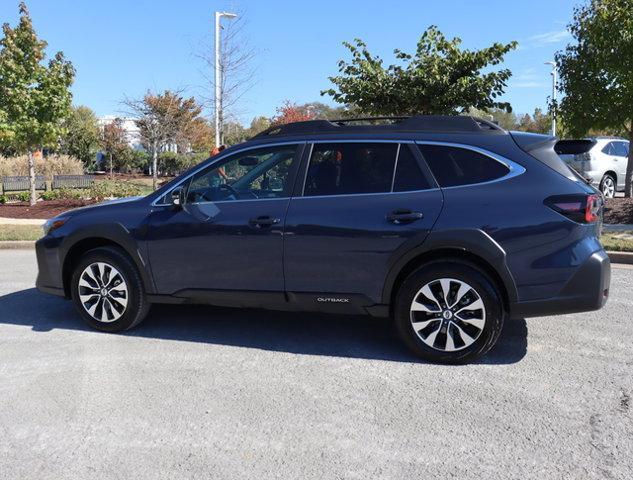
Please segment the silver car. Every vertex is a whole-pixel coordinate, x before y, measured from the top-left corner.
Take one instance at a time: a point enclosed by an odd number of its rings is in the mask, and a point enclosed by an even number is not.
[[[569,140],[563,140],[558,144],[590,143],[583,153],[566,153],[558,152],[561,158],[594,185],[598,187],[606,198],[614,198],[616,191],[624,191],[629,149],[629,141],[616,137],[591,137],[581,141]],[[561,150],[565,151],[563,145]]]

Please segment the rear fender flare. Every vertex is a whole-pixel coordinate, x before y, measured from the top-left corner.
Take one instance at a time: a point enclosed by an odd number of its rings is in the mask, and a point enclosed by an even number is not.
[[[516,302],[518,298],[516,285],[506,263],[506,254],[502,247],[487,233],[479,229],[449,229],[451,230],[434,231],[429,234],[424,242],[395,259],[390,265],[383,289],[382,300],[383,304],[390,304],[394,287],[399,275],[408,264],[418,258],[441,251],[454,250],[476,256],[492,267],[501,280],[510,303]]]

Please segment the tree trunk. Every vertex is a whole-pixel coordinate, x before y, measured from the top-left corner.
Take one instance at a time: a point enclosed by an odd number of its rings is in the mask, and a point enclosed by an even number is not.
[[[625,197],[633,197],[633,119],[630,124],[629,135],[629,151],[625,182]]]
[[[36,191],[35,186],[36,188],[35,181],[35,161],[33,156],[33,152],[29,149],[28,154],[29,181],[30,187],[30,205],[33,206],[36,204]]]
[[[111,152],[110,155],[110,179],[113,179],[113,156]]]
[[[152,175],[153,189],[156,190],[157,188],[157,184],[158,180],[157,175],[157,162],[158,156],[157,147],[157,142],[153,142],[152,157]]]

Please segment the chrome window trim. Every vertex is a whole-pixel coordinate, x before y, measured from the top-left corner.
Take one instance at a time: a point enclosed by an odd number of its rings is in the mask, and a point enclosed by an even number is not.
[[[200,171],[226,158],[251,150],[276,146],[309,144],[310,148],[300,196],[292,196],[261,199],[226,200],[212,202],[198,202],[202,203],[212,203],[241,202],[263,200],[275,200],[323,198],[370,195],[402,194],[452,189],[483,185],[504,181],[519,176],[527,170],[522,166],[502,156],[479,147],[461,143],[437,141],[397,139],[368,139],[333,139],[275,142],[262,145],[249,146],[228,154],[220,155],[217,159],[203,165],[193,171],[170,189],[163,195],[149,204],[153,207],[162,206],[173,206],[169,203],[157,203],[159,199],[168,194]],[[313,151],[314,145],[319,143],[395,143],[399,145],[406,144],[443,146],[470,150],[490,158],[506,166],[509,170],[508,174],[490,181],[445,187],[438,186],[434,188],[401,192],[393,192],[393,181],[392,185],[392,191],[388,192],[359,193],[313,196],[305,196],[305,183],[307,179],[309,164]],[[397,164],[393,166],[395,172]],[[399,155],[399,147],[396,162]]]
[[[396,154],[396,156],[393,169],[392,176],[390,192],[391,194],[394,190],[395,181],[398,164],[399,157],[401,149],[401,145],[402,144],[398,143]]]
[[[168,203],[156,203],[162,198],[166,196],[189,179],[201,171],[223,160],[250,150],[287,145],[294,145],[297,147],[308,142],[304,141],[297,141],[293,141],[270,143],[262,145],[256,145],[242,148],[237,151],[224,154],[225,155],[220,154],[217,159],[215,159],[210,162],[202,164],[200,167],[191,172],[172,187],[163,195],[154,200],[150,205],[151,207],[164,206],[171,206],[174,204]],[[203,203],[213,203],[233,201],[246,201],[259,200],[257,199],[249,199],[247,200],[224,200],[216,202],[196,202],[196,204]],[[274,197],[279,199],[286,198],[291,198],[289,197]]]

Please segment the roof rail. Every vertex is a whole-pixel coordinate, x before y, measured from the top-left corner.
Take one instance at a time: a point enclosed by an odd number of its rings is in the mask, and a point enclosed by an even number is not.
[[[492,122],[471,116],[459,115],[417,115],[413,116],[365,117],[334,120],[312,120],[292,123],[270,127],[252,138],[258,138],[275,135],[286,135],[332,133],[361,133],[371,131],[398,132],[406,131],[410,132],[479,133],[494,131],[504,131],[499,126]],[[391,121],[391,123],[383,124],[367,124],[368,122]],[[358,126],[352,123],[366,123]]]

